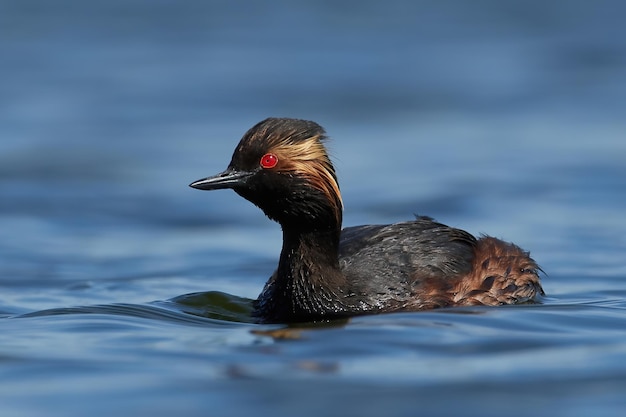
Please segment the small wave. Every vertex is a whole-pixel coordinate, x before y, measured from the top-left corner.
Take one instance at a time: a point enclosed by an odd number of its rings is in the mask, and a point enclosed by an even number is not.
[[[209,325],[220,326],[238,323],[252,323],[251,313],[252,309],[252,300],[214,291],[182,295],[166,301],[156,301],[145,304],[118,303],[112,304],[66,307],[48,309],[16,315],[9,317],[14,319],[64,315],[76,315],[95,314],[134,317],[193,325],[205,326]]]

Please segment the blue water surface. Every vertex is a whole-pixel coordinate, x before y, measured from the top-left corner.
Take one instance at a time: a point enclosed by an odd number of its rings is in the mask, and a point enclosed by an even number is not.
[[[293,2],[112,0],[105,2],[28,0],[0,4],[0,416],[108,416],[112,415],[191,416],[326,416],[477,415],[622,416],[626,411],[626,122],[626,6],[620,1],[395,1]],[[547,296],[540,305],[467,308],[372,316],[318,326],[257,325],[248,320],[249,306],[276,265],[281,243],[280,229],[253,206],[229,191],[207,193],[189,189],[186,184],[224,169],[241,134],[268,115],[313,119],[326,127],[345,202],[344,224],[391,223],[422,214],[476,234],[485,233],[513,241],[529,251],[546,272],[543,281]]]

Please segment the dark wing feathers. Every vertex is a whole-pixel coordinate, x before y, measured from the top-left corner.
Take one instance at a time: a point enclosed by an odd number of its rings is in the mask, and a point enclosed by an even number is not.
[[[392,297],[411,294],[424,280],[453,278],[467,273],[471,270],[476,240],[472,235],[459,229],[452,228],[436,222],[426,217],[419,217],[414,221],[385,225],[358,226],[344,229],[341,236],[339,258],[341,267],[347,278],[354,277],[354,281],[362,282],[366,287],[363,291],[374,291],[380,294],[388,293]]]

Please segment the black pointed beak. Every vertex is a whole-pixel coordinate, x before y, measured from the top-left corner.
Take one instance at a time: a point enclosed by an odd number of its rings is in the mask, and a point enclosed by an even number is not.
[[[239,185],[243,185],[252,174],[254,173],[245,171],[237,171],[229,168],[221,173],[213,176],[198,180],[190,184],[190,187],[202,190],[212,190],[233,188]]]

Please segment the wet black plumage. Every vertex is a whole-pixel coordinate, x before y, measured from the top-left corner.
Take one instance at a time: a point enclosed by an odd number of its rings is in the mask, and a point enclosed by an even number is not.
[[[543,292],[539,281],[537,264],[519,247],[491,237],[476,238],[467,232],[438,223],[427,217],[419,217],[411,221],[389,225],[375,225],[351,227],[341,230],[342,202],[335,172],[322,142],[326,139],[324,130],[314,122],[296,119],[270,118],[257,124],[246,133],[235,150],[230,164],[224,172],[192,183],[191,187],[208,190],[230,188],[262,209],[267,216],[281,224],[283,232],[283,245],[278,266],[255,303],[255,316],[262,322],[299,322],[396,311],[410,311],[441,307],[483,304],[488,305],[511,304],[531,301]]]

